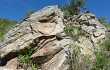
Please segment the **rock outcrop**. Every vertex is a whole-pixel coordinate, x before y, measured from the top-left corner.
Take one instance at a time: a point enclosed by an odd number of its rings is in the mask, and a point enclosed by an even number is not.
[[[95,16],[89,12],[83,13],[80,14],[70,18],[65,21],[63,17],[63,14],[58,7],[59,6],[49,6],[45,8],[44,8],[28,17],[15,26],[3,37],[5,37],[3,42],[0,43],[0,66],[3,66],[7,68],[11,68],[15,70],[17,67],[17,61],[16,57],[18,57],[18,55],[24,52],[26,46],[30,45],[30,46],[34,48],[34,50],[35,50],[31,56],[32,60],[33,60],[37,63],[43,63],[42,68],[42,70],[68,70],[70,66],[71,52],[71,50],[69,46],[71,44],[75,44],[81,47],[81,54],[92,54],[95,48],[96,50],[98,43],[99,42],[104,40],[106,36],[106,28],[102,25],[100,23]],[[65,35],[64,30],[65,25],[63,24],[69,24],[67,23],[72,23],[76,25],[81,26],[81,29],[85,31],[87,34],[87,36],[82,36],[76,41]],[[6,70],[5,68],[1,67],[0,69],[5,70]],[[60,35],[60,37],[57,36]],[[9,65],[12,64],[12,66]],[[14,64],[15,66],[15,67],[13,66]]]

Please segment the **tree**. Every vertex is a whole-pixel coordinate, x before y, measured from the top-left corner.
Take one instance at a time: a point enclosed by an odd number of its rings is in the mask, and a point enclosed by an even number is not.
[[[33,14],[34,13],[36,12],[33,10],[29,10],[27,11],[26,12],[26,17],[27,17]]]
[[[70,2],[70,6],[68,8],[69,13],[70,11],[70,15],[72,15],[79,14],[80,10],[81,9],[85,10],[85,2],[87,1],[83,0],[73,0]]]
[[[98,18],[99,22],[103,24],[103,23],[107,23],[106,17],[100,17]]]
[[[71,0],[69,4],[66,4],[62,6],[60,6],[61,10],[64,11],[64,17],[68,18],[66,17],[71,16],[81,13],[80,12],[82,11],[80,10],[85,10],[86,9],[85,4],[86,4],[86,0]]]

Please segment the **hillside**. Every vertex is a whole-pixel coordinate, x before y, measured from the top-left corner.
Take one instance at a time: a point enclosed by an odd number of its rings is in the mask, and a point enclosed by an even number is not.
[[[14,21],[10,21],[10,20],[4,18],[0,18],[0,41],[4,40],[3,39],[3,35],[7,33],[11,27],[18,23],[19,22]]]
[[[3,40],[0,44],[0,70],[109,70],[110,68],[110,45],[109,40],[110,42],[109,35],[109,29],[99,22],[95,15],[88,11],[72,16],[69,17],[65,19],[64,14],[58,7],[59,6],[48,6],[24,19],[19,23],[21,24],[14,25],[11,29],[7,25],[6,33]],[[16,24],[16,22],[12,24],[10,25]],[[8,28],[10,30],[7,32]]]

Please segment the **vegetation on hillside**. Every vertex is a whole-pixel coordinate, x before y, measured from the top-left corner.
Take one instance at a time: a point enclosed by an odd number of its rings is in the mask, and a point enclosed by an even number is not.
[[[26,17],[27,17],[33,14],[34,12],[35,14],[35,10],[30,10],[26,11]]]
[[[98,19],[101,24],[107,28],[110,28],[110,23],[108,23],[106,17],[99,17]]]
[[[33,53],[34,49],[33,47],[29,45],[30,46],[26,46],[23,53],[21,54],[19,54],[18,59],[18,69],[21,69],[19,68],[23,69],[22,68],[25,69],[27,70],[30,66],[31,70],[37,70],[35,68],[35,64],[31,57],[32,53]]]
[[[14,25],[19,23],[18,22],[9,20],[5,18],[0,18],[0,41],[4,39],[3,38],[4,34],[8,32],[11,27],[12,29],[12,25],[13,27]]]
[[[70,47],[71,47],[73,51],[72,50],[73,55],[72,53],[71,66],[71,70],[83,70],[84,67],[81,66],[85,65],[85,67],[91,67],[92,70],[109,70],[110,68],[110,42],[109,44],[110,40],[110,37],[107,37],[109,38],[105,40],[100,46],[100,50],[96,50],[94,53],[95,57],[94,63],[92,65],[91,55],[84,55],[81,57],[80,53],[81,51],[79,46],[74,45],[70,45]],[[65,6],[60,6],[61,10],[64,11],[64,17],[67,18],[74,15],[79,14],[81,10],[85,10],[86,9],[85,7],[86,1],[84,0],[70,0],[72,1],[68,4],[63,5]],[[27,46],[25,49],[25,51],[21,54],[19,54],[18,58],[19,66],[22,66],[22,68],[27,69],[28,67],[32,67],[33,70],[35,68],[35,64],[34,63],[30,57],[32,54],[34,50],[31,46]],[[87,33],[81,29],[82,28],[78,26],[71,23],[70,24],[66,24],[64,29],[64,33],[65,32],[67,36],[71,37],[72,39],[75,38],[75,40],[78,40],[80,36],[84,35]],[[4,40],[3,39],[4,34],[8,32],[10,28],[16,24],[17,24],[19,23],[15,21],[11,21],[9,20],[4,18],[0,18],[0,40]],[[108,22],[106,22],[106,18],[102,17],[98,19],[99,21],[100,22],[106,27],[110,26],[109,24],[105,24]],[[26,12],[26,17],[27,17],[34,13],[34,10],[31,10]],[[59,33],[56,35],[58,39],[62,39],[61,35]],[[83,61],[80,64],[79,60]]]
[[[66,24],[64,29],[64,33],[65,32],[67,36],[69,36],[73,39],[78,40],[80,36],[86,35],[86,32],[85,31],[81,29],[82,28],[78,26],[73,24]]]
[[[3,39],[4,34],[5,34],[15,25],[19,23],[16,21],[9,20],[5,18],[0,18],[0,41],[4,40]],[[24,17],[27,17],[31,15],[36,11],[33,10],[30,10],[26,11],[26,16]]]
[[[62,6],[60,6],[61,10],[64,11],[64,18],[67,18],[68,16],[72,16],[80,13],[81,11],[86,9],[86,0],[70,0],[72,1],[68,4],[66,4]]]
[[[94,54],[95,58],[95,60],[92,59],[91,61],[91,57],[93,56],[89,55],[80,55],[80,48],[77,47],[79,46],[73,45],[70,46],[73,50],[72,60],[71,65],[71,69],[69,70],[85,70],[86,67],[86,69],[89,68],[93,70],[109,70],[110,68],[110,45],[109,41],[110,43],[110,39],[108,36],[108,40],[107,38],[100,46],[99,44],[100,48],[99,50],[95,50]],[[70,0],[72,1],[68,4],[64,4],[66,5],[60,7],[61,9],[64,13],[64,17],[65,19],[72,16],[76,15],[80,13],[81,9],[85,10],[86,9],[85,6],[86,1],[84,0]],[[76,38],[76,40],[81,36],[86,34],[81,28],[75,25],[71,24],[66,24],[64,30],[67,36],[69,36],[73,38]],[[103,25],[108,28],[110,28],[110,24],[108,24],[106,19],[105,17],[102,17],[98,18],[99,22]],[[81,60],[81,62],[78,61]]]
[[[104,42],[100,44],[100,50],[96,50],[94,53],[96,57],[96,59],[94,63],[94,65],[92,69],[93,70],[109,70],[110,68],[110,37],[107,37],[107,38]]]

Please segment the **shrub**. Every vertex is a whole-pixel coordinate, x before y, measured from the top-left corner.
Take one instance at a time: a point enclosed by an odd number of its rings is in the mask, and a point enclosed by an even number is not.
[[[107,28],[110,28],[110,24],[106,22],[108,21],[107,20],[106,17],[99,17],[98,19],[101,24]]]
[[[71,37],[77,39],[81,36],[85,35],[87,33],[85,31],[81,29],[81,27],[73,25],[74,24],[67,24],[64,29],[64,31],[66,34],[66,35]]]
[[[89,66],[93,63],[92,62],[91,58],[92,56],[88,54],[85,54],[85,55],[81,57],[81,60],[84,65]]]
[[[106,37],[108,38],[100,45],[102,45],[102,49],[106,51],[110,52],[110,37]]]
[[[70,45],[70,47],[72,50],[71,55],[72,53],[71,60],[71,65],[70,70],[79,70],[80,68],[79,60],[79,56],[81,51],[80,52],[80,47],[76,45]]]
[[[71,44],[73,45],[70,45],[70,47],[72,50],[72,54],[71,58],[72,56],[71,61],[71,65],[70,70],[87,70],[85,69],[90,70],[92,67],[93,62],[92,58],[91,60],[92,56],[88,54],[83,55],[82,53],[81,55],[81,48],[79,46],[75,45]]]
[[[63,16],[66,20],[70,15],[70,13],[66,11],[62,14],[65,14]]]
[[[85,9],[86,0],[71,0],[70,3],[66,4],[62,6],[60,6],[61,10],[64,11],[64,19],[66,17],[67,19],[68,16],[72,16],[80,13],[81,10],[85,10],[86,8]]]
[[[32,15],[34,12],[35,14],[35,10],[30,10],[26,11],[26,17],[28,17]]]
[[[109,59],[108,58],[106,53],[102,50],[98,51],[95,52],[96,59],[95,63],[92,69],[93,70],[107,70],[108,64]]]
[[[109,70],[110,68],[110,42],[109,44],[110,40],[110,37],[109,37],[101,44],[99,45],[101,46],[99,50],[94,52],[96,57],[96,60],[94,66],[92,70]]]
[[[3,39],[4,34],[6,34],[11,28],[12,27],[16,24],[17,24],[19,23],[15,21],[11,21],[5,18],[0,18],[0,41],[4,40]]]
[[[29,68],[27,67],[31,67],[35,64],[34,63],[30,57],[32,54],[32,53],[34,50],[31,46],[27,46],[26,48],[25,46],[25,51],[21,54],[19,54],[18,58],[19,66],[21,66],[25,69]]]

